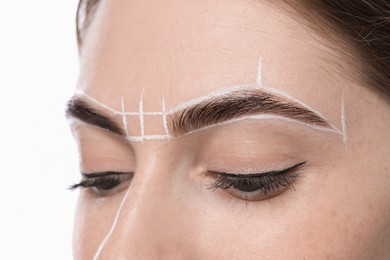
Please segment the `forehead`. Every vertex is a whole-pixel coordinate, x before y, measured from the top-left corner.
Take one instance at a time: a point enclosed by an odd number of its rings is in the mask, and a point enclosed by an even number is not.
[[[205,95],[216,90],[243,84],[251,84],[256,82],[258,61],[261,57],[263,67],[263,80],[267,86],[281,89],[306,103],[312,104],[331,119],[337,120],[338,113],[330,112],[329,100],[323,101],[323,97],[334,98],[335,106],[339,103],[340,91],[337,78],[334,73],[330,73],[325,61],[329,55],[329,50],[319,43],[299,22],[277,9],[260,1],[243,0],[167,1],[147,1],[104,1],[100,4],[83,45],[81,60],[81,71],[79,88],[90,95],[119,110],[121,96],[126,99],[126,110],[134,111],[138,109],[140,97],[143,92],[144,109],[153,111],[161,108],[161,98],[165,98],[167,108],[173,107],[181,102]],[[315,93],[321,87],[321,95]]]

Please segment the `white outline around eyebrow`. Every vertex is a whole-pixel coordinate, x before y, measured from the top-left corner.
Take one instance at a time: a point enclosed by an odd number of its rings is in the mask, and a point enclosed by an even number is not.
[[[339,132],[334,130],[334,129],[327,127],[318,126],[313,124],[309,124],[293,119],[282,116],[271,114],[259,114],[255,115],[252,115],[244,116],[221,122],[221,123],[216,124],[200,128],[189,132],[183,135],[187,135],[195,133],[199,131],[206,130],[217,126],[226,125],[246,120],[271,120],[275,119],[299,124],[304,125],[313,129],[325,132],[330,132],[339,134]]]
[[[242,117],[215,124],[186,133],[186,135],[203,130],[244,120],[266,120],[275,119],[289,122],[298,123],[317,130],[336,133],[343,137],[343,142],[346,143],[347,139],[347,131],[345,115],[345,100],[344,93],[342,94],[341,105],[341,129],[337,128],[331,121],[324,116],[318,111],[309,106],[303,102],[293,97],[286,92],[276,88],[269,87],[265,87],[263,83],[262,74],[263,67],[261,58],[260,60],[259,58],[256,82],[255,84],[246,84],[225,88],[212,92],[207,95],[201,96],[182,103],[167,111],[165,107],[165,97],[162,98],[162,111],[154,112],[147,112],[143,110],[143,90],[142,92],[138,112],[128,112],[124,111],[124,103],[122,103],[122,111],[118,111],[88,95],[80,90],[76,91],[75,95],[83,96],[99,106],[111,112],[115,115],[121,115],[122,117],[123,128],[127,134],[127,138],[129,141],[140,142],[147,140],[169,140],[173,138],[169,133],[167,125],[167,116],[172,115],[185,109],[210,99],[220,97],[235,91],[240,90],[260,89],[264,92],[274,94],[296,103],[320,117],[329,124],[330,128],[326,127],[321,127],[313,124],[301,122],[297,120],[273,114],[267,114],[247,116]],[[163,118],[164,135],[144,135],[144,123],[143,121],[144,115],[162,116]],[[130,136],[128,133],[126,116],[139,116],[140,120],[141,136]]]
[[[144,120],[143,103],[143,97],[144,89],[143,89],[140,97],[139,108],[139,119],[140,123],[141,137],[142,142],[144,139],[145,133]]]

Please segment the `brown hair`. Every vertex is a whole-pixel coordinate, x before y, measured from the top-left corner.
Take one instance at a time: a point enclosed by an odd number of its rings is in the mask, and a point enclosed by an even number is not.
[[[345,42],[348,44],[337,49],[343,56],[353,64],[353,70],[364,83],[377,89],[386,95],[390,101],[390,1],[386,0],[302,0],[298,1],[294,0],[283,1],[294,9],[309,22],[309,26],[313,28],[323,36],[331,39],[332,43]]]
[[[349,60],[353,61],[353,67],[361,79],[368,85],[373,86],[386,95],[390,100],[390,0],[302,0],[298,1],[294,0],[283,0],[296,10],[302,16],[308,21],[310,26],[329,38],[337,37],[353,47],[345,46],[339,51]],[[77,37],[79,45],[81,45],[84,33],[91,19],[92,14],[96,8],[99,0],[80,0],[76,18],[77,28]]]

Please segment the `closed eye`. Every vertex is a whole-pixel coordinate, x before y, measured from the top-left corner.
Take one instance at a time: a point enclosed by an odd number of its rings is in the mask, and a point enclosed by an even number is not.
[[[82,179],[79,183],[71,185],[69,189],[73,190],[79,188],[90,188],[99,196],[108,196],[113,194],[119,192],[124,189],[128,186],[134,174],[130,172],[120,172],[108,171],[106,172],[82,173]]]

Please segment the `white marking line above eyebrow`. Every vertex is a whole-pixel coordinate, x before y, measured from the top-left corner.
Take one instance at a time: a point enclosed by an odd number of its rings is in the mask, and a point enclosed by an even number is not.
[[[270,87],[263,87],[262,89],[266,91],[267,92],[275,94],[281,96],[290,100],[296,103],[297,103],[308,110],[309,110],[317,115],[327,122],[338,134],[343,135],[343,132],[333,124],[332,125],[331,121],[324,116],[318,111],[309,106],[303,102],[293,97],[286,92],[279,89],[274,88]]]
[[[226,125],[246,120],[280,120],[295,123],[309,127],[313,129],[325,132],[331,132],[339,134],[339,132],[331,128],[318,126],[313,124],[308,124],[298,120],[272,114],[260,114],[256,115],[253,115],[245,116],[229,120],[211,125],[201,128],[195,130],[184,134],[185,135],[187,135],[195,133],[199,131],[205,130],[219,126]]]
[[[143,89],[140,97],[139,110],[140,126],[142,141],[144,140],[145,133],[144,122],[143,101],[143,95],[144,91]]]
[[[165,137],[162,139],[169,139],[170,137],[166,123],[166,116],[174,114],[187,108],[198,104],[211,98],[219,97],[237,90],[243,90],[256,88],[260,88],[266,92],[273,93],[295,102],[308,110],[316,114],[324,120],[330,125],[332,132],[339,134],[343,136],[343,141],[346,142],[347,138],[347,130],[345,119],[345,115],[344,92],[342,97],[341,112],[341,130],[338,128],[329,120],[318,111],[312,108],[301,101],[293,97],[286,92],[276,88],[268,87],[263,87],[262,70],[263,70],[262,63],[262,59],[260,58],[258,63],[258,67],[256,84],[245,84],[217,90],[206,95],[182,103],[167,111],[157,112],[144,112],[142,100],[144,90],[142,90],[139,112],[120,112],[104,104],[80,91],[76,92],[86,97],[95,103],[117,115],[118,114],[123,115],[135,115],[140,117],[141,131],[141,137],[143,141],[145,139],[144,128],[144,115],[163,115],[164,126],[167,136],[162,135],[157,137]],[[302,123],[316,129],[320,129],[316,125]],[[134,138],[138,140],[139,137],[136,136],[129,139]],[[282,118],[276,115],[274,118]],[[165,109],[165,101],[163,98],[164,107]],[[295,121],[297,120],[290,119],[290,120]]]
[[[94,103],[107,110],[111,112],[115,115],[123,115],[123,114],[127,116],[138,116],[141,114],[138,112],[125,112],[116,110],[109,106],[101,102],[90,96],[82,91],[78,90],[77,92],[76,90],[75,96],[82,96],[88,99]],[[159,111],[157,112],[143,112],[144,115],[149,115],[162,116],[163,114],[164,113]]]
[[[189,132],[184,134],[184,136],[192,134],[201,131],[216,127],[230,124],[242,121],[249,120],[280,120],[293,123],[299,124],[317,130],[325,132],[330,132],[338,134],[340,133],[338,131],[328,127],[323,127],[312,124],[305,123],[301,121],[282,116],[271,114],[260,114],[254,115],[245,116],[229,120],[204,127]],[[168,140],[172,138],[168,135],[145,135],[144,137],[140,136],[129,136],[126,138],[130,141],[156,140]]]
[[[139,142],[146,140],[170,140],[171,138],[170,136],[164,135],[147,135],[143,136],[129,136],[126,138],[128,141]]]
[[[219,97],[233,92],[239,90],[250,90],[257,85],[253,84],[251,85],[241,85],[216,91],[204,96],[199,97],[180,104],[173,108],[174,109],[169,110],[168,115],[170,115],[181,111],[187,108],[198,104],[211,98]],[[334,131],[335,132],[343,136],[343,132],[335,126],[324,116],[318,111],[314,109],[283,91],[278,89],[266,87],[260,88],[265,92],[272,93],[285,98],[294,102],[298,104],[317,115],[327,122]]]
[[[243,85],[233,86],[233,87],[222,89],[212,92],[207,95],[196,98],[182,103],[173,108],[166,112],[166,115],[171,115],[181,111],[187,108],[198,104],[211,98],[219,97],[230,93],[235,91],[242,90],[251,90],[258,85],[254,84],[245,84]],[[329,120],[318,111],[312,108],[301,101],[298,100],[287,93],[281,90],[273,88],[267,87],[261,87],[266,92],[273,93],[277,95],[285,98],[297,103],[316,114],[326,121],[330,126],[332,128],[324,128],[309,124],[302,123],[311,127],[315,129],[321,130],[326,129],[331,130],[328,132],[333,132],[342,135],[344,138],[344,133],[339,129],[332,124]],[[122,113],[111,108],[106,105],[102,106],[111,111],[115,114],[122,114]],[[129,138],[135,141],[137,140],[141,140],[142,136],[140,137],[137,136]],[[169,137],[159,138],[163,136],[158,136],[157,140],[158,139],[167,139]],[[100,102],[92,98],[90,99],[97,101],[94,103],[100,104]],[[281,119],[282,118],[275,115],[274,119],[275,118]],[[297,120],[290,119],[290,121],[295,121]],[[141,117],[140,113],[136,113]],[[238,120],[242,120],[242,118],[238,118]],[[225,122],[231,122],[230,120]],[[87,96],[86,94],[83,95]]]
[[[280,120],[293,123],[299,124],[317,130],[325,132],[330,132],[334,133],[339,134],[339,132],[331,128],[318,126],[313,124],[309,124],[293,119],[287,117],[270,114],[261,114],[255,115],[245,116],[225,121],[194,130],[184,134],[184,136],[192,134],[201,131],[220,126],[227,125],[238,122],[248,120]],[[155,140],[165,140],[172,138],[168,135],[145,135],[144,137],[140,136],[129,136],[126,138],[130,141]]]
[[[122,119],[123,127],[125,131],[126,136],[128,137],[129,135],[127,123],[127,119],[125,113],[124,99],[123,95],[121,99],[122,113]]]
[[[161,112],[145,112],[144,110],[143,114],[146,115],[150,115],[161,116],[164,114]],[[138,116],[141,114],[138,112],[125,112],[124,114],[128,116]]]
[[[258,87],[262,88],[263,86],[262,69],[263,71],[262,63],[262,59],[260,58],[258,62],[257,80],[256,81]]]
[[[82,96],[86,98],[94,103],[107,110],[111,112],[116,115],[121,114],[123,113],[119,111],[118,111],[103,103],[92,97],[88,95],[84,92],[80,90],[78,90],[75,92],[75,96]]]

